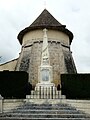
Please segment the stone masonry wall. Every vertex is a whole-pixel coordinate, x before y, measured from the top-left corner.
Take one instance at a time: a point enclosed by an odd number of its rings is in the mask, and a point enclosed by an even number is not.
[[[66,69],[64,61],[64,57],[62,49],[62,46],[60,42],[52,41],[53,42],[49,42],[49,47],[50,59],[50,63],[52,67],[53,71],[53,81],[56,85],[60,84],[60,74],[65,73],[66,73]]]
[[[41,60],[41,54],[42,46],[42,42],[37,42],[33,43],[33,44],[31,48],[32,50],[31,49],[32,53],[31,51],[31,57],[29,71],[29,77],[30,75],[29,80],[31,84],[32,82],[33,86],[37,85],[35,84],[38,83],[38,67],[40,66]]]
[[[16,70],[23,71],[27,71],[29,74],[29,81],[34,87],[38,82],[38,67],[40,66],[41,62],[41,57],[42,45],[43,41],[42,40],[38,40],[33,43],[28,43],[23,46],[21,54],[19,59],[18,63],[17,67],[18,66]],[[48,41],[48,45],[50,60],[50,65],[52,66],[53,74],[53,81],[57,87],[58,84],[60,84],[60,74],[64,73],[68,73],[67,68],[65,64],[65,58],[63,50],[64,52],[64,50],[68,52],[67,53],[71,52],[69,51],[69,47],[64,46],[59,42],[57,42],[54,40],[49,39]]]
[[[31,52],[31,47],[24,47],[26,48],[22,47],[22,50],[19,58],[16,66],[16,71],[24,71],[28,72],[30,62]]]

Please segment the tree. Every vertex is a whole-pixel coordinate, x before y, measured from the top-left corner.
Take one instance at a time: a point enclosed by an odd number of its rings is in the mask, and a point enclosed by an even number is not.
[[[0,58],[0,62],[2,58],[2,57],[1,55]]]

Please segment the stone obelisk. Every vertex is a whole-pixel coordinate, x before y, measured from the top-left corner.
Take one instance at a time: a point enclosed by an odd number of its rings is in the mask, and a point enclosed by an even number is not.
[[[39,75],[38,79],[38,83],[36,84],[36,88],[40,95],[39,97],[42,98],[52,98],[53,89],[55,88],[55,84],[51,82],[53,81],[52,77],[53,79],[52,74],[52,66],[50,66],[50,61],[49,57],[48,44],[47,30],[46,27],[43,31],[44,33],[43,38],[42,53],[41,60],[41,64],[38,69],[38,77]]]
[[[51,85],[52,79],[52,66],[50,66],[49,52],[48,49],[48,40],[47,33],[47,29],[44,29],[43,32],[44,32],[43,39],[42,53],[41,61],[41,65],[39,66],[39,70],[37,71],[39,71],[38,75],[39,73],[38,77],[39,75],[38,81],[40,84],[44,84],[45,85],[46,84]]]

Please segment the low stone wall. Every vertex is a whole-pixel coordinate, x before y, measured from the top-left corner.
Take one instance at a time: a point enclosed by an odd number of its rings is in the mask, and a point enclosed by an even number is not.
[[[62,98],[63,99],[27,99],[29,98],[25,99],[27,103],[28,102],[29,102],[33,104],[42,104],[46,103],[51,104],[55,104],[64,103],[62,104],[66,103],[66,99]]]
[[[67,99],[66,102],[67,103],[74,107],[75,107],[79,110],[81,110],[85,112],[86,113],[90,114],[90,100],[73,100]]]
[[[56,104],[61,102],[62,103],[66,103],[72,106],[73,107],[74,107],[78,110],[80,110],[86,113],[90,114],[90,100],[77,100],[63,99],[45,99],[47,100],[43,99],[40,99],[40,101],[36,99],[5,99],[1,98],[3,99],[0,98],[0,113],[9,111],[13,109],[17,108],[22,105],[26,102],[29,102],[37,104],[41,104],[46,101],[47,102],[51,103],[52,104]]]
[[[18,107],[19,106],[23,105],[25,101],[23,100],[25,99],[3,99],[2,102],[2,111],[5,112],[9,111]]]

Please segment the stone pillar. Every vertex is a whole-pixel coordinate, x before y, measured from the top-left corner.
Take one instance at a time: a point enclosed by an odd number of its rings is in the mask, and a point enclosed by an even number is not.
[[[3,111],[3,98],[0,94],[0,113],[4,112]]]
[[[55,87],[53,87],[53,99],[55,99]]]
[[[40,96],[40,87],[37,87],[37,97],[39,100]]]
[[[44,87],[44,92],[43,90],[44,96],[43,98],[46,99],[46,87]]]
[[[52,87],[50,85],[50,99],[52,99]]]
[[[35,94],[35,98],[37,98],[37,88],[35,86],[35,92],[34,90]]]
[[[33,100],[34,96],[34,91],[32,89],[31,93],[31,97]]]
[[[51,88],[47,87],[47,97],[49,100],[50,96],[50,89]]]
[[[34,91],[34,99],[38,98],[37,97],[37,91]]]
[[[41,99],[43,99],[43,94],[44,90],[43,92],[43,87],[41,85]]]
[[[59,100],[61,97],[61,90],[57,92],[59,92]]]
[[[60,98],[59,97],[59,94],[57,90],[56,92],[56,99]]]

